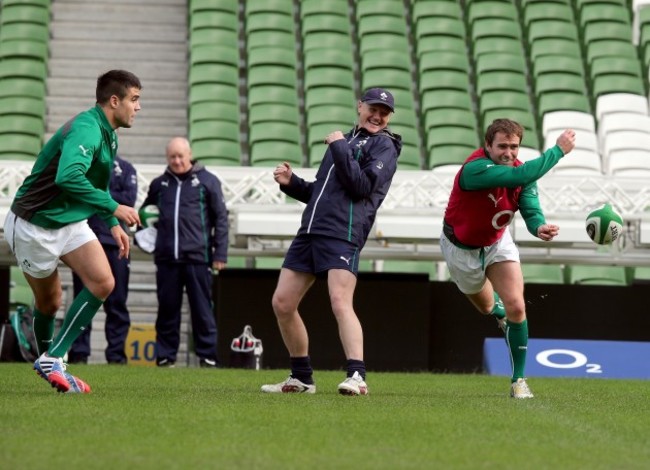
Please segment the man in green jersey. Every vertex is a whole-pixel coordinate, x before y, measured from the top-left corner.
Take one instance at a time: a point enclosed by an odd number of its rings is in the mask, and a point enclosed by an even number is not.
[[[494,316],[505,334],[513,369],[510,395],[515,398],[533,398],[524,376],[528,335],[524,296],[524,282],[519,260],[519,253],[508,229],[516,211],[519,210],[530,233],[544,241],[551,241],[559,232],[557,225],[547,223],[539,203],[536,181],[554,167],[575,146],[575,132],[570,129],[564,131],[558,138],[555,146],[549,149],[538,158],[523,163],[516,158],[523,135],[522,125],[507,119],[496,119],[486,130],[484,147],[477,150],[468,157],[456,176],[444,218],[440,244],[452,279],[480,313]]]
[[[87,393],[91,390],[86,383],[67,372],[62,359],[72,343],[84,330],[113,289],[115,282],[104,250],[87,223],[88,218],[96,214],[106,222],[119,248],[119,255],[126,258],[129,253],[129,237],[119,224],[118,219],[129,226],[140,223],[137,211],[131,207],[117,203],[109,194],[109,182],[117,147],[116,128],[131,127],[140,106],[141,81],[131,72],[111,69],[97,79],[96,106],[73,117],[57,131],[38,154],[31,173],[19,188],[5,221],[5,236],[33,292],[35,300],[33,326],[40,355],[33,365],[36,372],[60,392]],[[84,287],[72,302],[59,333],[54,337],[54,319],[62,301],[62,289],[58,268],[59,260],[70,267],[82,280]]]

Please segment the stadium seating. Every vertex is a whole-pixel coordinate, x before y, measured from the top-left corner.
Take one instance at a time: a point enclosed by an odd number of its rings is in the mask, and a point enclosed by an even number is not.
[[[528,284],[532,283],[551,284],[563,284],[564,280],[563,265],[547,264],[521,263],[521,267],[523,274],[525,283]]]
[[[570,284],[597,285],[616,285],[621,286],[628,285],[628,281],[624,267],[616,266],[604,266],[578,265],[574,264],[565,266],[565,272],[566,282]]]

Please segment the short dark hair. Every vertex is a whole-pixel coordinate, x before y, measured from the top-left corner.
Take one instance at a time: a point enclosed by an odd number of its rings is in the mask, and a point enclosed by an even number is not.
[[[127,95],[129,89],[134,87],[140,89],[142,89],[141,83],[138,77],[133,73],[123,70],[111,70],[98,77],[96,89],[96,101],[100,104],[105,104],[109,100],[111,96],[115,95],[122,99]]]
[[[501,132],[508,136],[518,136],[521,144],[524,131],[523,127],[518,123],[509,119],[495,119],[488,127],[485,134],[485,141],[488,145],[492,145],[495,137],[498,132]]]

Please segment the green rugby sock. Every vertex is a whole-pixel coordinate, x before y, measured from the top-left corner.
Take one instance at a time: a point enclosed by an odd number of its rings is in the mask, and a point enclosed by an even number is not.
[[[49,355],[55,357],[63,357],[74,341],[91,321],[103,303],[103,301],[95,297],[88,289],[84,287],[74,300],[66,313],[62,327],[55,338],[49,350]]]
[[[33,314],[33,331],[35,336],[37,348],[38,349],[37,354],[39,356],[45,352],[47,352],[51,344],[54,333],[55,317],[46,315],[45,315],[34,307]]]
[[[513,373],[512,382],[514,382],[519,378],[525,378],[525,367],[527,350],[528,336],[528,331],[527,320],[525,320],[521,323],[514,323],[507,319],[506,340],[507,344],[510,350],[510,356]]]
[[[490,314],[495,316],[496,318],[501,319],[505,317],[505,309],[501,300],[497,292],[495,290],[493,293],[495,303],[493,308]]]

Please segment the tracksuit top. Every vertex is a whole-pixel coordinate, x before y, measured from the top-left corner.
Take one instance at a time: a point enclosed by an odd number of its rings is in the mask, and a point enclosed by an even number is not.
[[[111,228],[119,223],[112,215],[119,205],[108,193],[109,181],[118,144],[116,134],[100,106],[96,106],[77,115],[62,126],[45,145],[37,157],[31,173],[24,181],[16,193],[11,209],[18,216],[38,226],[49,229],[57,229],[87,219],[97,213]]]
[[[191,170],[182,175],[175,175],[168,167],[163,174],[152,181],[146,198],[141,207],[153,204],[159,208],[159,219],[155,225],[157,232],[154,259],[155,264],[164,263],[210,264],[216,261],[227,262],[228,234],[228,215],[219,179],[198,162],[193,162]]]
[[[462,248],[473,249],[490,246],[499,240],[512,220],[516,211],[519,209],[530,233],[537,237],[537,229],[546,222],[539,201],[536,181],[553,168],[564,154],[559,146],[554,146],[539,157],[524,163],[515,159],[514,166],[500,165],[493,162],[484,147],[471,154],[456,175],[444,219],[443,230],[445,234],[453,243]]]
[[[303,213],[298,235],[309,234],[326,236],[349,241],[360,248],[364,246],[375,219],[376,214],[386,195],[397,167],[397,160],[401,150],[401,137],[385,129],[373,135],[363,128],[354,128],[342,139],[332,142],[328,147],[313,182],[307,182],[293,173],[289,184],[280,186],[281,190],[291,197],[307,204]]]

